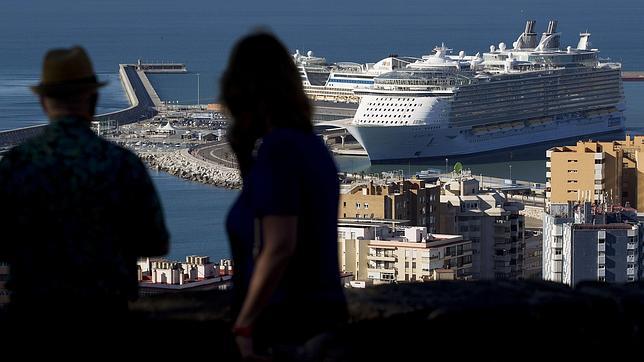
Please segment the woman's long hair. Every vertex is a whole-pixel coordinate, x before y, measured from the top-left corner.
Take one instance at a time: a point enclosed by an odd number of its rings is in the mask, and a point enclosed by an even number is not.
[[[303,90],[301,79],[292,57],[284,46],[274,35],[264,32],[258,32],[244,37],[234,47],[226,70],[221,80],[221,99],[234,122],[228,133],[228,139],[237,158],[242,176],[246,173],[252,162],[252,152],[257,140],[265,135],[270,128],[292,128],[312,132],[311,105]]]

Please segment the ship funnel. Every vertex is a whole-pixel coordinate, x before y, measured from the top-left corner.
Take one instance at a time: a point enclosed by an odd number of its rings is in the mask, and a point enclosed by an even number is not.
[[[557,20],[550,20],[548,25],[547,32],[548,34],[552,34],[556,32],[556,30],[558,22]]]
[[[535,20],[527,20],[524,32],[520,35],[516,42],[513,43],[515,49],[529,49],[537,47],[537,35],[534,31],[535,26],[536,22]]]
[[[559,49],[560,45],[560,34],[556,32],[558,21],[554,20],[550,20],[548,26],[547,31],[543,33],[539,44],[536,49],[542,51],[548,49]]]

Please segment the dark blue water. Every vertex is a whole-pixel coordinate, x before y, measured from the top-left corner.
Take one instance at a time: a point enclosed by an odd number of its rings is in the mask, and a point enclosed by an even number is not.
[[[197,254],[210,256],[216,260],[229,257],[229,248],[225,234],[224,220],[227,212],[238,192],[186,181],[164,173],[152,171],[151,175],[161,199],[164,209],[167,226],[171,234],[171,244],[170,257],[180,259],[187,255]]]
[[[153,1],[105,0],[3,0],[0,6],[0,130],[45,123],[37,101],[26,86],[37,83],[43,54],[51,47],[81,44],[89,50],[100,78],[111,82],[101,93],[99,112],[112,111],[128,105],[117,76],[118,63],[132,63],[137,59],[185,62],[192,74],[177,76],[153,76],[152,80],[163,100],[195,104],[197,97],[196,73],[200,74],[201,103],[216,101],[218,92],[217,82],[235,40],[259,25],[270,27],[291,50],[312,51],[330,61],[374,62],[392,53],[416,56],[429,53],[433,47],[443,42],[456,51],[464,50],[469,54],[487,50],[490,44],[511,44],[522,30],[526,19],[536,19],[538,31],[543,31],[549,18],[556,18],[563,33],[562,44],[576,46],[579,31],[591,31],[593,46],[600,48],[603,56],[621,62],[626,70],[644,70],[644,1],[638,0],[593,2],[588,0],[546,1],[497,0],[493,1],[468,0],[448,2],[371,0],[337,1],[288,0],[277,2],[257,0],[218,1],[206,0],[157,0]],[[161,195],[173,239],[172,258],[197,253],[218,258],[228,256],[227,242],[223,230],[223,218],[236,193],[183,181],[160,173],[153,178]],[[544,161],[536,160],[523,161],[520,153],[505,153],[489,159],[464,162],[474,171],[507,178],[511,170],[513,178],[543,180]],[[625,84],[628,127],[637,133],[644,129],[644,83]],[[370,166],[365,158],[344,158],[337,159],[340,169],[373,172],[398,168],[413,172],[420,169],[445,167],[443,162],[400,165]],[[257,61],[262,62],[262,54],[257,54]]]

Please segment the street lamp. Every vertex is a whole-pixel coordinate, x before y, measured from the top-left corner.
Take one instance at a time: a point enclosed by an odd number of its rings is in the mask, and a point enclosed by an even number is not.
[[[449,173],[448,172],[448,158],[445,158],[445,174]]]
[[[512,165],[509,165],[509,179],[512,180]]]

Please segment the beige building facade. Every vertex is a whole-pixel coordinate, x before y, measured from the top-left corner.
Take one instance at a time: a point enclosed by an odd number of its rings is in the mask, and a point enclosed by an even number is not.
[[[425,226],[430,233],[438,232],[440,197],[440,186],[426,183],[420,180],[411,179],[397,182],[382,184],[371,182],[351,186],[340,195],[339,214],[339,219],[381,219],[408,220],[410,225]]]
[[[632,137],[627,135],[624,140],[618,140],[609,142],[587,141],[579,141],[576,145],[553,147],[546,152],[546,196],[548,204],[560,204],[570,202],[583,202],[604,203],[610,205],[627,205],[640,210],[644,210],[644,136],[636,136]]]

